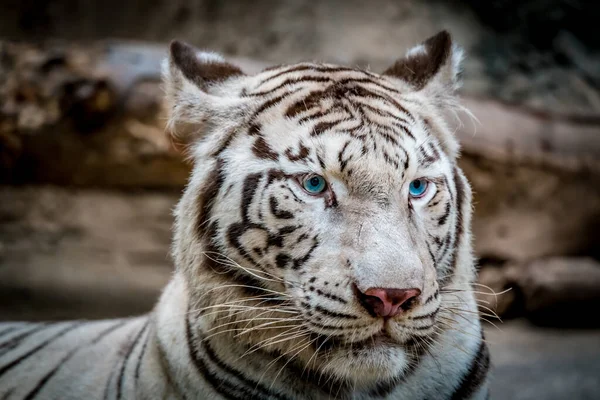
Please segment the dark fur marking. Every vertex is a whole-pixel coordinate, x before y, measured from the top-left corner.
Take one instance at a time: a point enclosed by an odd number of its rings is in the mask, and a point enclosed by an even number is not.
[[[460,400],[470,398],[480,388],[486,377],[490,366],[490,357],[488,348],[482,337],[480,345],[466,374],[462,378],[459,386],[455,390],[450,399],[453,400]]]
[[[279,204],[277,200],[273,195],[269,199],[269,203],[270,211],[276,218],[281,219],[291,219],[295,216],[294,215],[291,211],[283,210],[279,209]]]
[[[272,94],[278,90],[285,87],[289,90],[289,86],[300,83],[310,83],[331,82],[333,79],[327,76],[304,76],[288,78],[284,80],[280,83],[272,88],[267,90],[256,92],[251,93],[250,96],[266,96]]]
[[[214,373],[208,370],[208,368],[200,356],[199,352],[192,342],[192,336],[191,325],[188,317],[186,320],[186,338],[189,354],[189,355],[195,366],[197,371],[212,387],[215,391],[230,400],[235,400],[241,398],[245,398],[249,394],[245,391],[242,391],[240,398],[240,391],[236,391],[235,387],[232,383],[221,378]]]
[[[18,329],[20,327],[18,326],[9,326],[9,327],[1,331],[0,332],[0,338],[1,338],[5,335],[10,333]]]
[[[422,303],[423,306],[427,305],[427,304],[436,299],[439,297],[439,287],[436,291],[425,300]]]
[[[171,60],[183,74],[186,78],[205,91],[207,83],[223,81],[235,76],[244,76],[243,72],[237,67],[231,64],[221,61],[201,62],[198,58],[194,48],[184,43],[177,41],[172,41],[170,47]]]
[[[431,155],[425,150],[424,146],[420,146],[418,150],[419,150],[421,157],[419,157],[419,165],[423,168],[425,168],[429,166],[438,160],[435,156]]]
[[[323,170],[326,168],[325,163],[323,159],[320,154],[317,154],[317,157],[319,164]]]
[[[449,202],[447,202],[445,207],[444,212],[440,218],[438,220],[438,225],[441,226],[445,224],[451,212],[451,203]]]
[[[147,320],[139,331],[134,338],[125,356],[121,365],[118,381],[117,388],[117,399],[121,399],[123,392],[123,386],[125,378],[125,372],[131,355],[141,339],[143,335],[148,328],[149,324],[149,320]]]
[[[249,126],[248,131],[248,135],[251,136],[259,136],[261,133],[261,128],[259,124],[257,123],[253,123]]]
[[[338,296],[331,293],[325,292],[319,289],[316,293],[331,300],[333,300],[339,302],[343,304],[347,304],[347,300],[344,299]],[[326,285],[329,283],[325,282],[325,286]],[[336,286],[339,286],[339,284],[336,284]]]
[[[209,220],[211,210],[215,199],[224,181],[224,161],[218,158],[216,168],[213,169],[210,175],[206,180],[206,184],[198,197],[198,220],[197,231],[200,237],[206,237],[209,228],[207,224]]]
[[[279,157],[279,154],[273,150],[262,136],[259,136],[254,143],[252,148],[254,155],[261,159],[266,159],[270,160],[277,161]]]
[[[291,226],[286,226],[280,229],[279,230],[278,235],[280,236],[284,236],[294,232],[295,231],[301,227],[297,226],[289,225]]]
[[[309,323],[310,324],[318,328],[326,330],[344,330],[359,329],[366,328],[372,326],[372,324],[355,325],[345,326],[338,326],[322,324],[314,321],[308,321]]]
[[[105,337],[111,333],[115,330],[124,325],[128,321],[122,321],[110,326],[108,329],[103,331],[90,342],[79,346],[73,349],[64,357],[58,362],[56,366],[43,377],[37,384],[24,398],[24,400],[32,400],[48,382],[60,369],[73,355],[84,347],[92,346],[96,344]]]
[[[260,114],[261,114],[270,108],[281,102],[283,100],[291,95],[293,93],[287,93],[284,95],[278,96],[269,100],[265,102],[259,107],[256,110],[250,119],[252,121],[256,120]]]
[[[305,64],[301,65],[293,65],[288,68],[273,75],[264,79],[258,86],[259,87],[270,81],[286,74],[301,71],[309,71],[331,73],[348,71],[349,72],[357,71],[358,70],[348,67],[330,67],[322,65],[314,64]],[[359,71],[368,75],[370,75],[365,71]]]
[[[294,103],[287,108],[284,114],[286,118],[294,118],[300,114],[320,105],[322,100],[324,99],[324,95],[325,91],[319,90],[310,92],[310,93]],[[313,116],[311,119],[315,118]]]
[[[271,398],[285,400],[285,397],[276,393],[266,386],[256,381],[254,381],[248,377],[242,372],[232,367],[219,358],[210,345],[210,341],[203,341],[202,346],[211,362],[226,373],[234,377],[244,385],[240,388],[253,394],[249,397],[244,397],[250,399],[266,399]]]
[[[443,287],[449,282],[451,277],[456,269],[457,253],[461,243],[462,237],[464,233],[463,206],[465,195],[465,191],[466,189],[460,173],[457,166],[454,166],[453,175],[455,183],[456,195],[456,213],[457,211],[456,219],[455,238],[456,236],[453,252],[451,253],[450,270],[446,273],[444,278],[440,282],[440,286]]]
[[[351,319],[355,320],[359,318],[358,317],[354,315],[343,313],[338,312],[327,309],[319,305],[315,306],[315,310],[323,314],[333,318],[347,319]]]
[[[292,258],[288,255],[283,253],[281,253],[276,256],[276,263],[277,267],[282,269],[286,267],[290,263],[291,259]]]
[[[313,128],[311,134],[311,136],[318,136],[331,129],[337,125],[344,121],[345,120],[336,120],[338,121],[325,122],[321,122],[316,124]]]
[[[350,144],[350,141],[347,141],[343,146],[338,155],[338,160],[340,164],[340,172],[344,172],[348,162],[351,160],[351,156],[346,159],[344,159],[344,154],[347,148]]]
[[[301,143],[300,142],[298,154],[294,154],[290,148],[286,149],[285,154],[288,159],[292,162],[300,161],[304,160],[309,157],[310,152],[309,148],[308,148]]]
[[[48,339],[42,342],[38,345],[24,354],[0,368],[0,377],[23,361],[44,348],[49,344],[54,341],[60,338],[80,325],[82,323],[71,323],[66,328],[61,330]]]
[[[0,357],[7,353],[9,351],[13,349],[17,346],[24,340],[28,337],[49,327],[45,324],[35,324],[33,328],[16,336],[5,342],[0,345]]]
[[[417,321],[418,320],[430,319],[434,319],[438,313],[440,309],[439,308],[434,311],[430,313],[423,315],[415,316],[409,319]],[[431,327],[429,326],[425,328],[429,329]],[[419,328],[414,328],[417,329],[421,329]]]
[[[426,51],[399,60],[382,74],[396,77],[405,81],[411,85],[416,90],[420,90],[437,74],[440,69],[447,61],[450,55],[452,43],[450,35],[447,31],[443,31],[427,40],[422,44]]]
[[[313,251],[318,247],[319,243],[318,238],[315,236],[313,239],[313,244],[306,254],[301,258],[299,259],[294,259],[292,269],[296,270],[299,268],[309,260],[312,255]]]

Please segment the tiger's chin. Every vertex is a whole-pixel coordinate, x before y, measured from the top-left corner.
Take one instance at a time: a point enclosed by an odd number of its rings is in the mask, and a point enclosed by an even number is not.
[[[367,388],[382,382],[397,380],[410,370],[413,360],[413,353],[409,346],[385,333],[381,333],[359,342],[347,343],[337,343],[333,341],[329,345],[321,367],[321,372],[325,375],[332,376],[341,381],[345,381],[356,387]]]

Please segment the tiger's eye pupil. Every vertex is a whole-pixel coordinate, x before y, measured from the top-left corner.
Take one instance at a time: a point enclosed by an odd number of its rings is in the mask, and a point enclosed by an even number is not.
[[[415,189],[419,189],[421,186],[421,181],[418,180],[413,182],[413,186]]]

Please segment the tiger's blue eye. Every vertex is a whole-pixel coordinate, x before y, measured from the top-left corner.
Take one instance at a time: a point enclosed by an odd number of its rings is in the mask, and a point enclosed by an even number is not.
[[[409,190],[410,196],[414,198],[418,198],[423,196],[427,190],[429,184],[427,180],[423,179],[419,179],[412,181],[409,186]]]
[[[304,179],[302,183],[305,190],[309,193],[315,195],[319,194],[324,192],[327,186],[325,179],[319,175],[310,175]]]

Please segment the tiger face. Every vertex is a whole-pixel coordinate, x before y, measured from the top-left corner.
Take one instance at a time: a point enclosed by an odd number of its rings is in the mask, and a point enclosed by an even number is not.
[[[458,146],[442,115],[453,106],[461,53],[444,31],[408,52],[383,74],[326,64],[301,63],[268,69],[250,77],[215,54],[201,53],[179,42],[172,43],[170,60],[163,66],[171,115],[171,131],[188,138],[190,155],[195,164],[191,180],[178,207],[174,251],[178,271],[186,276],[197,326],[204,338],[230,338],[248,350],[280,355],[286,363],[359,386],[398,378],[407,374],[438,333],[448,327],[445,286],[471,281],[473,275],[468,226],[470,215],[470,194],[468,185],[456,163]]]

